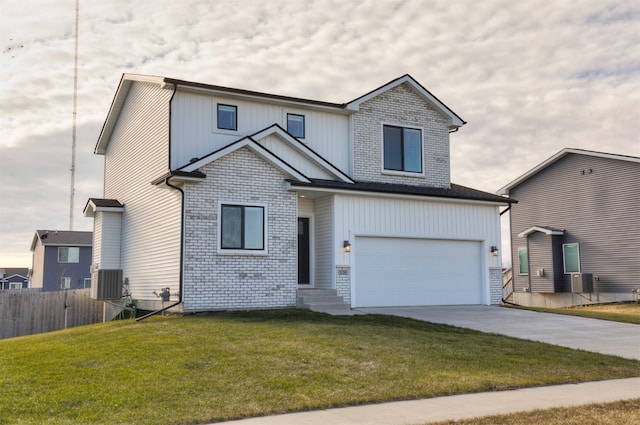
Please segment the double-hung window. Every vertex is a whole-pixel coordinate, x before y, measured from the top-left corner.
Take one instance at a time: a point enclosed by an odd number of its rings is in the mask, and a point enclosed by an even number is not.
[[[71,287],[71,278],[69,277],[62,277],[61,280],[61,289],[70,289]]]
[[[58,247],[58,263],[79,263],[79,247]]]
[[[217,104],[217,129],[233,130],[237,130],[237,106],[221,104]]]
[[[235,205],[223,204],[221,207],[221,218],[220,231],[221,235],[220,246],[222,250],[240,250],[261,251],[265,251],[265,207],[261,206]]]
[[[579,243],[569,243],[567,244],[563,244],[563,254],[564,274],[576,273],[580,272]]]
[[[305,137],[305,115],[293,114],[287,113],[287,131],[292,135],[297,138],[304,139]]]
[[[518,249],[518,254],[519,274],[522,275],[528,275],[529,273],[528,252],[526,247],[521,247],[519,248]]]
[[[383,164],[384,170],[412,173],[423,173],[422,155],[423,150],[422,143],[422,131],[419,129],[394,126],[388,125],[383,125],[383,146],[384,155]]]

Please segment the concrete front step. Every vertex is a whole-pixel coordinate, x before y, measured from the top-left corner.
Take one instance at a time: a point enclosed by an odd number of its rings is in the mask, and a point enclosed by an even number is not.
[[[317,289],[299,289],[297,296],[297,307],[314,311],[331,313],[332,312],[349,312],[351,309],[349,304],[345,303],[343,297],[337,295],[337,291],[334,289]]]

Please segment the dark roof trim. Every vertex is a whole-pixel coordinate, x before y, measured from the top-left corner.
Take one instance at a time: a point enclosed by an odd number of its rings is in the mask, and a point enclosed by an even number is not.
[[[167,178],[174,178],[188,180],[193,180],[198,181],[206,178],[206,174],[202,172],[198,171],[192,171],[190,172],[177,170],[175,171],[169,172],[162,176],[156,179],[151,182],[152,185],[157,185],[161,184],[165,182]]]
[[[367,182],[346,183],[335,181],[312,179],[311,183],[305,183],[292,180],[286,180],[293,186],[298,187],[319,188],[340,191],[354,191],[403,195],[468,200],[505,204],[517,203],[516,200],[481,191],[463,186],[452,184],[450,189],[394,184],[385,183]]]

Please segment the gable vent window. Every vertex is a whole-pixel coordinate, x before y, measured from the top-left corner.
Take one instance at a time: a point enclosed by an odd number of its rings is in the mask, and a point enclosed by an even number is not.
[[[217,104],[217,125],[218,129],[233,130],[237,130],[237,106],[221,104]]]
[[[384,125],[383,129],[384,159],[384,169],[387,170],[414,173],[422,173],[422,132],[418,129]]]
[[[305,137],[305,116],[296,114],[287,114],[287,131],[292,135],[297,138],[304,139]]]

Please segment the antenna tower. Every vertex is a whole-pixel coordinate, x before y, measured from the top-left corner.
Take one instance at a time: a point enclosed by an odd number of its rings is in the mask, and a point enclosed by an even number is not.
[[[73,230],[74,212],[75,184],[75,173],[76,151],[76,138],[77,116],[77,93],[78,71],[78,50],[79,28],[79,0],[76,0],[75,13],[75,40],[74,63],[74,78],[73,101],[73,113],[72,136],[72,156],[71,163],[70,202],[69,225],[69,230]]]

